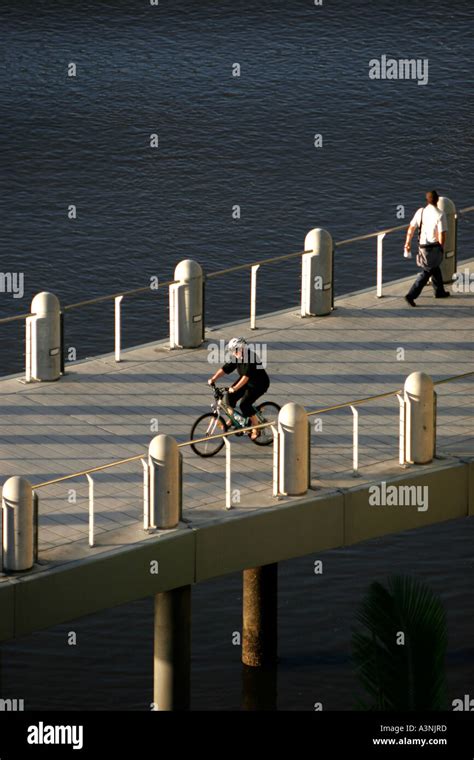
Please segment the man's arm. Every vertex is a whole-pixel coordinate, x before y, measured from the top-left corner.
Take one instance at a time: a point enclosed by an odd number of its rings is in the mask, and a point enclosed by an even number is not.
[[[230,393],[237,391],[249,382],[249,377],[245,375],[243,375],[236,384],[233,385],[229,390]]]
[[[413,238],[415,231],[418,227],[410,225],[408,228],[406,237],[405,246],[404,245],[405,250],[410,251],[412,238]]]
[[[208,384],[214,383],[214,382],[225,374],[226,374],[224,370],[221,367],[210,379],[209,377]]]
[[[446,231],[441,231],[443,232],[438,231],[438,241],[440,244],[440,245],[444,247],[446,238]]]
[[[415,231],[419,227],[421,218],[422,208],[419,208],[411,220],[407,232],[406,239],[404,247],[405,251],[409,252],[411,247],[411,242],[414,235]]]

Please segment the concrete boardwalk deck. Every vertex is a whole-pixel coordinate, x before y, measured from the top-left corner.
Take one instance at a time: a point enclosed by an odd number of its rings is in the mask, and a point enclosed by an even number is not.
[[[212,396],[205,382],[216,367],[208,363],[208,345],[236,334],[246,335],[252,342],[267,344],[268,370],[273,382],[266,398],[282,403],[292,400],[303,404],[308,411],[401,388],[408,373],[419,369],[429,373],[436,380],[473,370],[474,294],[458,294],[446,301],[435,300],[428,287],[413,310],[402,299],[411,278],[384,286],[384,297],[378,300],[373,289],[339,298],[332,316],[301,320],[297,308],[256,318],[258,329],[251,333],[247,321],[206,331],[206,342],[200,349],[171,351],[161,342],[124,351],[121,364],[110,355],[67,366],[67,374],[57,383],[23,385],[15,378],[0,379],[0,481],[12,475],[24,475],[34,484],[147,451],[154,420],[158,420],[159,430],[186,441],[194,418],[208,409]],[[95,474],[95,518],[97,547],[88,549],[88,485],[85,477],[47,487],[40,492],[40,556],[58,563],[143,539],[142,468],[140,461]],[[272,448],[258,448],[246,438],[232,439],[233,488],[240,490],[240,500],[230,512],[224,509],[224,450],[212,459],[199,459],[187,446],[184,450],[184,516],[193,528],[216,519],[226,520],[251,510],[276,505],[271,493]],[[352,475],[352,415],[349,408],[321,415],[322,430],[312,432],[312,483],[317,493],[356,485]],[[395,396],[360,406],[360,452],[361,482],[398,473],[398,402]],[[438,452],[447,456],[474,455],[473,379],[438,386]],[[474,272],[474,262],[462,262],[462,267]]]

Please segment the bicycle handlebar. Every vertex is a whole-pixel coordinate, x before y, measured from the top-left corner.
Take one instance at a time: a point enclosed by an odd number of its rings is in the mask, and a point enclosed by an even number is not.
[[[220,387],[215,384],[217,383],[211,383],[210,386],[213,390],[216,398],[222,398],[225,393],[229,391],[229,387],[223,387],[225,386]]]

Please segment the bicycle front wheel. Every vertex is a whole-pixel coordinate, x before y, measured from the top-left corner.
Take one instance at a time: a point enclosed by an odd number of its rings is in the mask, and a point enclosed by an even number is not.
[[[265,402],[255,407],[262,418],[262,422],[269,422],[275,426],[277,425],[278,415],[281,407],[277,404],[273,402]],[[271,444],[273,440],[272,428],[270,426],[260,429],[260,434],[256,439],[252,439],[255,444],[261,446],[267,446]]]
[[[211,413],[206,413],[199,417],[194,424],[191,430],[190,440],[200,439],[226,432],[227,428],[224,420],[221,416]],[[224,438],[217,438],[215,439],[191,444],[192,450],[198,455],[202,457],[211,457],[218,453],[224,445]]]

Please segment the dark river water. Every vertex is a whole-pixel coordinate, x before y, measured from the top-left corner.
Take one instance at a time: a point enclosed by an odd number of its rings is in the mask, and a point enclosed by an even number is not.
[[[28,312],[32,295],[42,290],[54,291],[64,305],[145,285],[153,275],[168,280],[180,259],[195,258],[208,271],[302,249],[307,230],[325,226],[337,241],[408,221],[430,187],[451,198],[459,209],[472,204],[473,86],[472,4],[467,0],[446,3],[328,0],[318,7],[310,0],[162,0],[154,7],[146,0],[3,0],[0,7],[1,65],[0,272],[24,274],[23,298],[0,291],[0,318]],[[428,581],[445,602],[449,624],[448,681],[452,700],[474,690],[474,622],[472,585],[474,526],[464,521],[324,554],[324,574],[313,574],[314,556],[280,564],[280,659],[278,677],[278,709],[311,710],[317,701],[326,709],[352,709],[358,688],[350,665],[350,637],[357,606],[369,583],[395,572],[411,573]],[[3,697],[24,698],[26,708],[147,710],[152,699],[152,602],[143,600],[2,646],[1,678]],[[192,705],[194,709],[240,709],[240,648],[232,645],[232,633],[240,630],[241,577],[231,576],[193,588],[193,664]],[[66,313],[66,344],[75,347],[78,359],[113,350],[113,301]],[[125,347],[167,336],[167,300],[146,295],[123,300],[123,339]],[[249,273],[211,280],[206,296],[208,325],[234,320],[248,313]],[[336,295],[375,283],[375,240],[339,248],[336,258]],[[299,299],[297,262],[263,267],[259,273],[259,310],[268,311],[292,305]],[[428,81],[369,79],[369,62],[382,56],[428,60]],[[23,322],[0,325],[1,375],[22,371],[23,363]],[[411,274],[415,266],[401,257],[403,236],[398,233],[385,238],[385,279]],[[459,226],[460,257],[473,256],[474,214],[464,216]],[[78,646],[66,645],[69,630],[77,631]],[[158,135],[158,148],[150,147],[151,135]],[[315,135],[322,135],[322,147],[315,147]],[[72,205],[77,218],[67,218]]]

